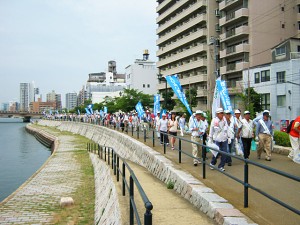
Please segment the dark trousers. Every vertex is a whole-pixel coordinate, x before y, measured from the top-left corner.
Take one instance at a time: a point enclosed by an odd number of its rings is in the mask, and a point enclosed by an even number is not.
[[[223,154],[219,153],[218,153],[216,157],[214,155],[211,162],[212,165],[214,165],[217,163],[217,159],[221,154],[221,161],[219,165],[218,164],[218,168],[224,167],[225,165],[227,156]],[[227,140],[223,142],[219,142],[215,141],[215,143],[219,148],[220,151],[227,152],[228,148],[228,142]]]
[[[227,151],[228,153],[232,153],[232,149],[234,145],[234,139],[231,139],[231,144],[228,144],[228,150]],[[227,156],[226,161],[226,163],[232,163],[232,158],[229,156]]]
[[[169,139],[167,134],[168,133],[164,131],[160,131],[160,143],[163,144],[163,143],[168,144],[169,143]]]
[[[243,138],[242,136],[241,140],[242,139],[243,146],[244,158],[247,159],[249,158],[251,146],[252,138]]]

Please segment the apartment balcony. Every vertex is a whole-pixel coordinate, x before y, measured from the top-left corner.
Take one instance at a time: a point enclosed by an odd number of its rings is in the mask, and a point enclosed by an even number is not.
[[[184,51],[171,56],[165,59],[161,60],[157,62],[157,67],[160,67],[174,62],[191,56],[204,51],[207,51],[207,45],[205,45],[201,44],[201,45],[196,46]]]
[[[195,97],[206,97],[207,95],[207,89],[198,89],[197,92],[197,96]]]
[[[202,29],[198,31],[190,34],[191,35],[186,36],[183,38],[167,46],[160,49],[156,52],[157,57],[161,56],[161,55],[165,54],[170,51],[183,45],[193,41],[199,38],[199,37],[206,36],[207,34],[207,29]]]
[[[227,64],[226,66],[220,67],[220,71],[221,75],[237,72],[240,72],[249,67],[249,62],[237,62],[239,63]]]
[[[245,26],[241,26],[226,32],[227,33],[222,33],[220,36],[220,42],[228,41],[232,41],[240,39],[244,36],[250,35],[249,34],[249,27],[244,25]]]
[[[179,27],[170,32],[164,36],[158,39],[156,43],[158,45],[159,45],[170,39],[179,34],[187,30],[201,22],[206,21],[207,14],[202,14],[196,17],[197,18],[190,19],[190,21]]]
[[[158,34],[165,30],[171,26],[177,23],[186,17],[188,17],[194,12],[203,6],[204,6],[204,2],[207,2],[204,0],[198,0],[196,3],[175,16],[175,17],[169,20],[169,21],[162,25],[157,28],[156,33]]]
[[[225,16],[221,18],[220,18],[219,22],[220,26],[225,26],[223,25],[230,26],[232,24],[237,23],[243,20],[244,20],[249,17],[249,9],[247,8],[242,8],[238,10],[230,13]]]
[[[164,71],[161,71],[162,75],[169,75],[176,74],[191,70],[202,67],[207,66],[207,60],[205,59],[201,59],[187,63],[184,63],[183,65],[171,68]]]
[[[156,7],[156,11],[157,13],[167,6],[169,4],[173,1],[171,0],[164,0],[163,2]]]
[[[242,5],[243,4],[243,0],[225,0],[220,3],[219,4],[219,10],[229,10],[239,5]]]
[[[187,85],[188,85],[201,82],[206,82],[207,80],[207,75],[205,74],[201,74],[199,75],[198,75],[187,77],[180,79],[180,82],[182,86]],[[198,96],[198,91],[197,94]]]
[[[245,53],[245,52],[249,52],[250,50],[250,45],[248,44],[240,44],[238,45],[229,47],[221,51],[220,52],[220,58],[222,58],[234,56],[238,54]]]
[[[229,95],[232,95],[242,93],[244,89],[243,81],[242,80],[240,81],[228,81],[227,84],[227,88]]]

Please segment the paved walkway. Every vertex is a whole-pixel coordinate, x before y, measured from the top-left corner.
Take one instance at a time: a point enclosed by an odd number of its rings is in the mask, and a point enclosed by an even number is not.
[[[12,195],[3,201],[0,205],[0,224],[6,225],[11,224],[52,224],[51,222],[53,218],[53,213],[48,210],[59,206],[60,198],[67,196],[74,192],[81,181],[81,173],[80,166],[75,159],[73,151],[77,150],[73,143],[75,137],[69,136],[59,136],[60,143],[57,150],[47,161],[42,168],[38,171]]]

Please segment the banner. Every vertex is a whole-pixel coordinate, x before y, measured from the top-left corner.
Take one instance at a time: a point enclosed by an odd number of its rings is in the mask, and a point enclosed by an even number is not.
[[[89,109],[87,108],[85,108],[86,114],[89,115],[91,114]]]
[[[103,110],[100,110],[100,115],[102,118],[104,113]]]
[[[89,104],[87,107],[90,112],[90,114],[94,114],[93,111],[92,107],[93,109],[93,104]]]
[[[226,89],[226,84],[224,80],[223,81],[219,80],[216,80],[216,84],[218,92],[220,96],[220,100],[221,99],[224,110],[229,110],[233,115],[233,108],[232,110],[230,99],[227,88]]]
[[[136,104],[135,108],[137,112],[139,117],[142,117],[143,116],[145,112],[144,113],[143,107],[140,101]]]
[[[216,116],[215,111],[216,113],[216,109],[220,107],[220,96],[218,91],[217,84],[218,80],[220,80],[220,76],[218,79],[217,77],[214,93],[212,107],[212,118],[213,118]]]
[[[107,113],[107,108],[108,107],[104,106],[104,111],[103,109],[104,113]]]
[[[160,110],[160,96],[161,95],[157,94],[155,95],[154,96],[154,115],[157,116],[157,112],[161,111]]]
[[[169,75],[165,77],[168,83],[171,87],[178,98],[184,105],[187,109],[191,116],[192,114],[192,112],[186,98],[185,94],[184,94],[180,83],[178,78],[177,74],[173,75]]]
[[[77,113],[78,111],[78,115],[80,115],[80,112],[78,108]]]

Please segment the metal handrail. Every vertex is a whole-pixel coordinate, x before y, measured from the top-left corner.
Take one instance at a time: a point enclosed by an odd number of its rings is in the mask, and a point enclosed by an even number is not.
[[[114,173],[117,177],[117,181],[119,182],[119,176],[121,173],[122,179],[122,194],[124,197],[126,193],[125,190],[127,190],[129,194],[130,200],[130,208],[129,219],[130,225],[134,225],[134,216],[138,225],[142,225],[141,221],[136,205],[134,198],[134,185],[136,186],[143,201],[146,210],[144,214],[144,225],[152,225],[152,215],[151,211],[153,208],[153,206],[143,189],[134,172],[126,161],[120,155],[116,153],[112,147],[108,147],[103,145],[101,145],[94,143],[87,143],[87,151],[97,154],[101,160],[102,159],[107,160],[108,166],[111,163]],[[126,178],[126,167],[130,174],[129,179],[129,186]],[[123,164],[122,165],[122,169],[120,169],[119,164],[119,160],[122,160]]]

